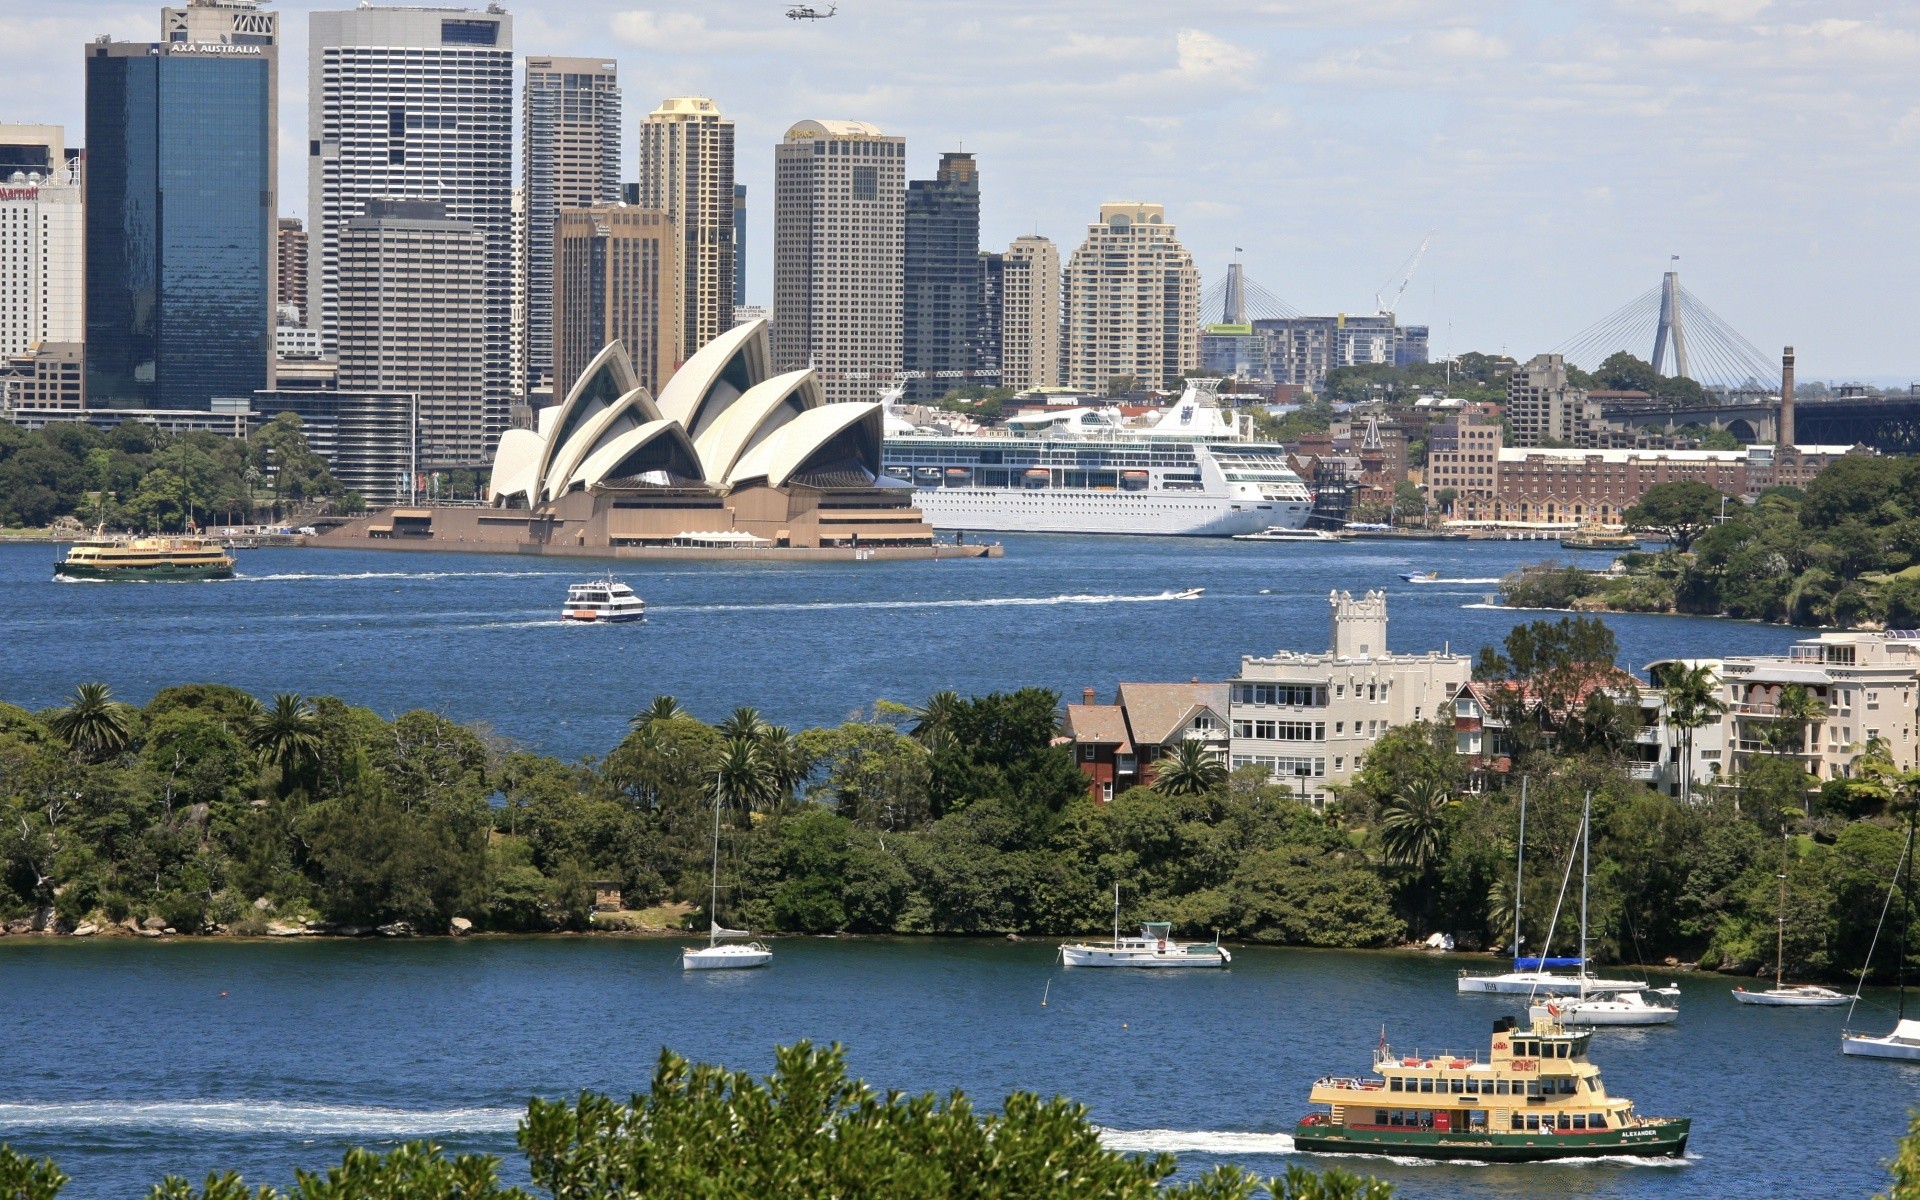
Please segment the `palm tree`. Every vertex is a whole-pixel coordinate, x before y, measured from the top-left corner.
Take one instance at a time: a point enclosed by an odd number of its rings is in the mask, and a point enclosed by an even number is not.
[[[760,741],[768,727],[757,709],[746,706],[736,707],[730,715],[716,726],[717,731],[727,740],[743,739],[756,742]]]
[[[1798,755],[1806,753],[1806,734],[1808,727],[1825,720],[1827,713],[1823,705],[1805,685],[1791,684],[1782,689],[1774,718],[1763,731],[1762,739],[1774,752]]]
[[[662,695],[654,698],[647,708],[631,718],[629,722],[630,728],[636,731],[643,730],[656,721],[667,721],[677,719],[687,715],[672,695]]]
[[[1190,738],[1181,741],[1173,753],[1158,760],[1153,767],[1153,789],[1169,796],[1187,796],[1203,794],[1224,783],[1230,773],[1218,754],[1199,740]]]
[[[56,713],[50,723],[51,730],[65,742],[72,753],[81,758],[96,762],[114,757],[126,750],[132,739],[131,706],[114,700],[107,684],[94,682],[77,686],[70,704]]]
[[[734,737],[726,740],[713,767],[711,791],[716,806],[736,808],[742,827],[750,826],[750,814],[757,808],[762,808],[778,798],[778,786],[774,768],[759,742],[751,738]]]
[[[925,704],[914,711],[915,723],[909,734],[930,750],[938,750],[951,743],[954,736],[953,727],[956,717],[966,703],[955,691],[945,690],[931,695]]]
[[[1444,844],[1447,812],[1456,802],[1448,787],[1438,779],[1423,777],[1414,780],[1398,795],[1389,799],[1383,807],[1379,833],[1387,861],[1412,868],[1417,873],[1424,873],[1438,861]]]
[[[1691,667],[1672,663],[1663,680],[1668,724],[1681,731],[1684,763],[1681,784],[1682,799],[1691,802],[1694,771],[1694,730],[1720,721],[1728,706],[1720,695],[1719,681],[1712,665],[1701,663]]]
[[[277,768],[285,789],[318,765],[322,743],[318,718],[311,703],[296,693],[276,694],[272,707],[264,707],[252,720],[248,732],[249,742],[264,762]]]

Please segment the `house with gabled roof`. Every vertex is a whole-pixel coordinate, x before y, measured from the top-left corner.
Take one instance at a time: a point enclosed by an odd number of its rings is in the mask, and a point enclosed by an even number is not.
[[[1132,787],[1152,784],[1152,763],[1176,751],[1182,742],[1198,741],[1224,761],[1228,743],[1228,689],[1226,683],[1202,683],[1196,680],[1185,683],[1121,683],[1111,704],[1096,704],[1094,688],[1085,689],[1082,704],[1068,704],[1062,734],[1071,744],[1094,801],[1104,802]]]

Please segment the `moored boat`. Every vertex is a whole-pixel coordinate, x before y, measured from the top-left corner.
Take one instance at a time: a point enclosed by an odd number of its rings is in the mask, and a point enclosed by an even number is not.
[[[1171,938],[1171,924],[1167,922],[1143,922],[1139,937],[1123,937],[1120,932],[1119,911],[1119,889],[1115,886],[1114,929],[1111,944],[1087,943],[1066,943],[1059,948],[1063,964],[1070,967],[1163,969],[1168,968],[1219,968],[1230,964],[1232,954],[1215,941],[1208,943],[1182,943]]]
[[[1659,1003],[1649,998],[1649,992],[1637,991],[1587,995],[1550,1003],[1549,1010],[1565,1025],[1577,1027],[1639,1027],[1672,1024],[1677,1021],[1678,1011],[1676,1007]]]
[[[1260,531],[1233,535],[1233,540],[1268,542],[1281,542],[1338,543],[1348,539],[1331,531],[1320,529],[1274,526]]]
[[[98,537],[75,542],[55,565],[54,578],[70,580],[109,580],[187,581],[231,579],[236,562],[225,546],[214,540],[188,536],[117,538]]]
[[[1842,1051],[1844,1055],[1910,1061],[1920,1060],[1920,1020],[1905,1018],[1905,968],[1909,950],[1911,920],[1903,921],[1903,934],[1896,961],[1896,972],[1898,987],[1898,1005],[1894,1030],[1884,1035],[1875,1035],[1848,1028],[1842,1030]],[[1895,893],[1900,891],[1904,877],[1907,894],[1904,898],[1910,913],[1912,902],[1912,856],[1915,833],[1914,818],[1910,815],[1907,837],[1873,938],[1860,977],[1861,991],[1870,970],[1872,958]],[[1851,1023],[1854,1009],[1850,1006],[1847,1020]]]
[[[1779,900],[1776,921],[1777,930],[1775,986],[1764,991],[1750,992],[1739,986],[1731,990],[1735,1001],[1746,1005],[1780,1007],[1833,1007],[1856,1000],[1858,995],[1843,994],[1833,989],[1816,985],[1785,985],[1784,980],[1784,942],[1788,856],[1791,835],[1783,834],[1782,870],[1779,874]]]
[[[1310,1153],[1365,1154],[1489,1162],[1527,1162],[1612,1156],[1675,1157],[1684,1156],[1691,1120],[1640,1116],[1630,1100],[1607,1093],[1599,1068],[1588,1059],[1592,1033],[1565,1029],[1544,1006],[1535,1006],[1524,1031],[1511,1016],[1495,1020],[1489,1054],[1395,1055],[1382,1037],[1369,1078],[1324,1077],[1314,1084],[1309,1100],[1315,1107],[1292,1132],[1296,1149]]]
[[[561,614],[563,620],[586,623],[618,623],[645,620],[646,604],[629,586],[609,575],[602,580],[571,585]]]

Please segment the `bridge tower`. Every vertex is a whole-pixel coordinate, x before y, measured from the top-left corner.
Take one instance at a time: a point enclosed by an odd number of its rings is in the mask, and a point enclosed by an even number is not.
[[[1661,289],[1658,320],[1651,363],[1655,371],[1672,376],[1691,377],[1680,300],[1680,289],[1677,269],[1665,273]],[[1674,370],[1667,372],[1661,367],[1669,344],[1672,349]]]
[[[1222,323],[1229,325],[1246,325],[1247,321],[1246,288],[1242,264],[1237,260],[1229,265],[1222,308]]]

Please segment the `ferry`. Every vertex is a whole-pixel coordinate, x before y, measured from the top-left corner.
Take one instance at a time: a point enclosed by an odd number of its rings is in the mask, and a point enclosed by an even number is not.
[[[1302,528],[1296,529],[1276,526],[1258,532],[1233,535],[1233,540],[1269,542],[1342,542],[1348,539],[1330,530]]]
[[[642,621],[645,617],[645,603],[627,585],[609,576],[599,581],[571,585],[561,614],[563,620],[587,623],[616,623]]]
[[[1586,526],[1559,538],[1559,544],[1563,549],[1578,550],[1638,550],[1640,543],[1638,537],[1624,531],[1611,531],[1599,526]]]
[[[1190,380],[1179,399],[1147,425],[1130,425],[1117,408],[1104,406],[1045,411],[1011,418],[1003,431],[951,435],[920,430],[888,409],[883,455],[884,482],[914,488],[914,503],[938,530],[1233,537],[1275,528],[1291,530],[1305,526],[1313,511],[1313,494],[1290,468],[1282,445],[1254,440],[1250,419],[1239,419],[1218,400],[1218,380]]]
[[[106,580],[185,581],[230,579],[234,573],[235,558],[218,542],[190,536],[127,538],[97,537],[73,543],[54,568],[54,578],[68,580]]]
[[[1396,1056],[1382,1039],[1375,1055],[1372,1078],[1323,1077],[1313,1085],[1310,1102],[1316,1107],[1294,1129],[1295,1148],[1308,1153],[1355,1154],[1509,1163],[1617,1156],[1678,1158],[1684,1155],[1691,1119],[1640,1116],[1628,1099],[1610,1095],[1589,1056],[1592,1033],[1563,1028],[1545,1006],[1534,1006],[1525,1030],[1510,1016],[1495,1020],[1487,1059],[1452,1054]]]

